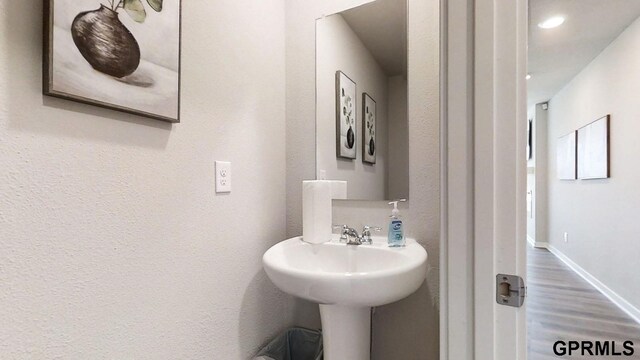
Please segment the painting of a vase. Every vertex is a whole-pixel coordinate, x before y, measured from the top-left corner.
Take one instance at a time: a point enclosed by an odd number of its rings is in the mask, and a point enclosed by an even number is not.
[[[117,12],[103,5],[98,10],[83,12],[77,15],[72,24],[71,33],[75,44],[82,55],[91,65],[94,69],[106,74],[119,78],[130,75],[138,68],[140,61],[140,48],[135,38],[119,19]]]
[[[336,71],[336,124],[337,158],[356,159],[356,142],[357,137],[356,116],[356,84],[345,74],[341,71]]]
[[[45,0],[45,25],[46,29],[44,59],[44,94],[166,121],[179,122],[180,64],[180,0]]]
[[[377,116],[375,100],[367,93],[363,93],[362,99],[362,104],[363,108],[362,112],[363,116],[363,155],[362,162],[370,164],[376,164],[376,120]]]

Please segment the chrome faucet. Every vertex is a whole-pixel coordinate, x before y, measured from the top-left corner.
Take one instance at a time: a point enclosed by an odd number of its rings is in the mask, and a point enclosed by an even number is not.
[[[363,228],[362,233],[361,239],[362,243],[367,244],[372,244],[371,232],[373,231],[378,232],[382,231],[381,227],[365,225]]]
[[[341,230],[340,242],[346,243],[348,245],[363,245],[361,244],[372,245],[371,231],[381,231],[383,228],[372,226],[365,225],[362,231],[362,235],[359,235],[357,231],[347,225],[334,225],[334,229]]]

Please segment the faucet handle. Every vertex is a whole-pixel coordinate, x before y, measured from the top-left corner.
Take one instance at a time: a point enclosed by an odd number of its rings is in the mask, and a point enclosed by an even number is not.
[[[363,232],[368,231],[373,231],[378,232],[382,231],[382,228],[377,226],[365,225],[363,228]]]
[[[333,230],[338,230],[342,231],[339,233],[341,234],[339,242],[340,241],[341,243],[345,243],[349,240],[348,239],[347,235],[349,227],[346,225],[334,225],[332,226]]]
[[[382,227],[366,225],[363,227],[362,234],[362,243],[368,244],[372,244],[371,232],[373,231],[378,232],[382,231]]]

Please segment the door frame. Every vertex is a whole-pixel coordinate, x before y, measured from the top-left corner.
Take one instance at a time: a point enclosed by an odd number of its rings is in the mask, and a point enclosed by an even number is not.
[[[441,360],[471,360],[475,359],[500,360],[526,359],[526,330],[525,307],[514,308],[498,305],[495,300],[495,277],[497,273],[514,274],[526,278],[526,80],[527,0],[441,0],[441,122],[442,223],[441,228],[441,314],[440,318]]]

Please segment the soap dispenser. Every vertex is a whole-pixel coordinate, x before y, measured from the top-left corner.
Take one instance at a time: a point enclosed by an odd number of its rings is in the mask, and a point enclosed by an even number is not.
[[[403,222],[399,218],[398,202],[403,202],[407,199],[402,199],[398,200],[389,202],[389,205],[393,205],[393,208],[391,212],[390,221],[388,231],[388,247],[401,247],[405,246],[405,240]]]

